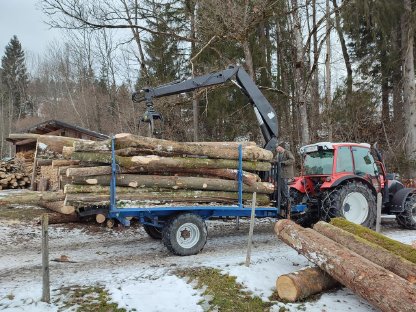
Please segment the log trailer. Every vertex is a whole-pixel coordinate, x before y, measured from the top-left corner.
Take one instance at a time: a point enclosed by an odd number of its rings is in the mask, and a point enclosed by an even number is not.
[[[303,176],[294,179],[290,187],[291,198],[281,202],[280,183],[276,183],[277,188],[273,197],[276,203],[274,207],[256,207],[255,212],[256,217],[290,218],[307,227],[320,219],[327,220],[332,217],[341,216],[353,222],[370,227],[374,224],[376,213],[376,199],[378,191],[383,195],[384,213],[395,214],[400,225],[409,228],[416,229],[416,190],[406,188],[399,182],[387,176],[380,154],[377,150],[378,162],[371,156],[370,145],[366,144],[321,142],[303,147],[299,150],[303,156],[304,165]],[[242,194],[243,185],[242,176],[242,148],[239,146],[238,185],[238,200],[235,205],[215,206],[206,205],[180,206],[136,207],[118,209],[116,203],[116,185],[117,165],[115,161],[114,138],[112,144],[112,174],[110,188],[110,207],[107,217],[118,221],[127,227],[130,223],[129,217],[137,218],[151,238],[161,239],[166,247],[175,254],[183,256],[197,254],[205,245],[207,237],[206,219],[218,217],[250,217],[251,209],[243,205]],[[181,81],[177,81],[153,88],[146,88],[134,93],[132,97],[133,102],[146,102],[147,109],[141,121],[149,124],[152,135],[160,135],[163,116],[154,109],[153,99],[225,83],[231,81],[246,95],[252,105],[265,141],[265,149],[274,151],[278,143],[277,122],[276,112],[244,69],[238,66],[231,66],[222,71]],[[280,181],[279,162],[271,172],[270,177],[272,181]]]

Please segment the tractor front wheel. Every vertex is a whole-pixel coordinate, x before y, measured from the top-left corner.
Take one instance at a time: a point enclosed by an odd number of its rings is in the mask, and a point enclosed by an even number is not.
[[[396,219],[399,225],[407,229],[409,229],[416,230],[416,193],[412,193],[414,194],[409,194],[404,204],[404,211],[397,215]]]
[[[355,181],[351,181],[327,192],[323,201],[321,215],[321,219],[326,220],[336,217],[341,217],[346,219],[351,222],[370,228],[374,227],[376,218],[376,199],[371,189],[363,183]]]

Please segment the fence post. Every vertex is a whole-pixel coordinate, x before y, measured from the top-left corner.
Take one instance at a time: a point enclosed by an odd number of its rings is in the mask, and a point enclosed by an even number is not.
[[[49,268],[49,259],[48,236],[48,214],[46,213],[42,215],[41,223],[42,227],[42,296],[41,301],[49,303],[50,301],[50,291]]]
[[[378,192],[377,195],[377,204],[376,221],[376,232],[378,232],[379,233],[381,229],[381,218],[382,200],[382,196],[381,192]]]
[[[251,253],[252,239],[254,228],[255,209],[256,205],[256,192],[253,193],[252,202],[251,216],[250,223],[250,227],[249,232],[248,243],[246,259],[245,265],[248,267],[250,266],[251,258]]]

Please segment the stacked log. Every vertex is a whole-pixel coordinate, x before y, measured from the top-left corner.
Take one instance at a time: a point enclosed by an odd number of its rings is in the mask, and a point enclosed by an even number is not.
[[[416,304],[416,290],[414,277],[415,265],[407,260],[399,258],[388,250],[365,241],[339,230],[333,226],[320,222],[312,229],[303,228],[289,220],[281,220],[276,223],[275,231],[280,239],[303,255],[334,279],[350,289],[378,308],[383,311],[414,311]],[[286,287],[293,287],[290,293],[294,297],[297,293],[296,285],[302,285],[302,281],[297,278],[294,283],[285,283]],[[394,284],[394,292],[386,291]],[[304,288],[301,293],[302,298],[307,295]],[[320,275],[319,270],[314,273]],[[403,270],[399,269],[403,265]],[[306,277],[310,278],[309,273]],[[317,289],[313,286],[312,290]]]
[[[30,175],[26,174],[24,169],[13,159],[9,161],[4,161],[0,162],[0,190],[5,189],[22,189],[30,187]]]
[[[130,204],[147,206],[151,205],[171,203],[190,204],[237,204],[238,190],[237,173],[239,152],[238,147],[239,143],[233,142],[178,142],[138,136],[130,134],[117,134],[115,138],[115,151],[118,168],[117,181],[117,198],[119,202],[126,206]],[[109,204],[109,188],[111,176],[111,140],[94,142],[75,141],[72,148],[64,148],[65,158],[73,162],[74,166],[69,163],[61,162],[67,166],[66,178],[70,179],[71,183],[65,183],[64,192],[66,196],[65,204],[79,208],[87,206],[101,206]],[[246,204],[250,201],[252,192],[257,192],[259,205],[270,205],[269,194],[274,193],[274,185],[262,181],[256,172],[270,170],[273,156],[271,152],[258,147],[252,142],[242,143],[243,193],[243,199]]]

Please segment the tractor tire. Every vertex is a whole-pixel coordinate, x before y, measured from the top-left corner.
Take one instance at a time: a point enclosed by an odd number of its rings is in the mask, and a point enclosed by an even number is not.
[[[375,224],[377,211],[376,198],[372,190],[366,185],[357,181],[351,181],[327,192],[322,204],[321,219],[327,221],[331,218],[340,217],[344,218],[349,221],[369,228],[374,228]]]
[[[162,231],[162,240],[167,249],[174,254],[181,256],[186,256],[198,254],[204,247],[207,241],[207,228],[203,219],[198,215],[190,213],[183,213],[185,214],[180,214],[170,219],[165,225]]]
[[[295,222],[303,227],[311,227],[315,222],[319,221],[318,216],[316,209],[313,212],[313,208],[309,206],[308,205],[304,212],[295,214],[291,214],[291,219]],[[295,189],[291,188],[290,190],[290,194],[291,206],[296,205],[302,203],[302,201],[304,194]]]
[[[143,224],[143,227],[145,231],[151,238],[156,239],[162,239],[162,229],[161,229],[157,227],[146,224]]]
[[[396,216],[396,219],[399,225],[404,228],[409,229],[416,230],[416,193],[411,193],[406,199],[404,205],[404,211]]]

